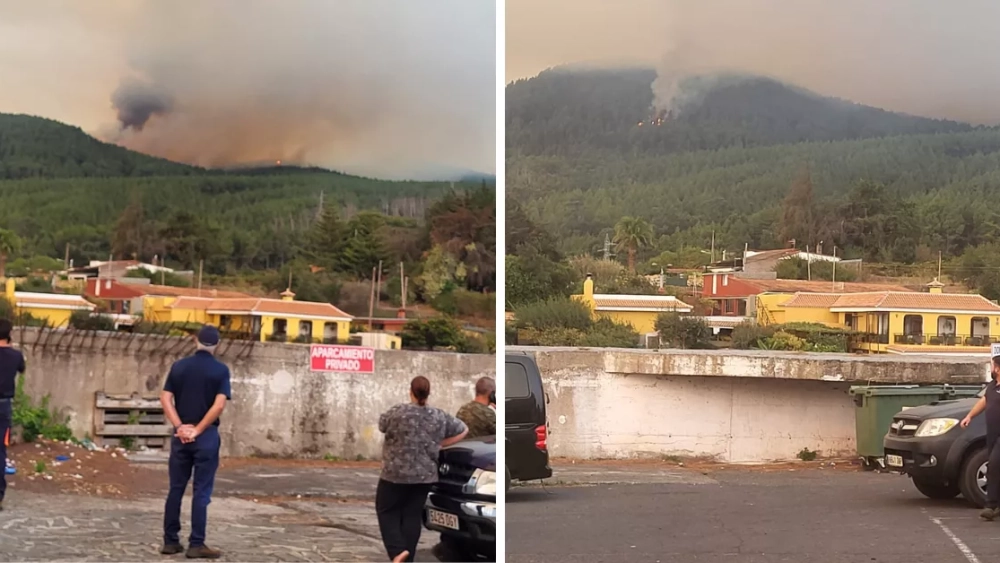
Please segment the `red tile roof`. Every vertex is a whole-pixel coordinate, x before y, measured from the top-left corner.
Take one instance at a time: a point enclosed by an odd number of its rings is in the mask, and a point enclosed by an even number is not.
[[[857,293],[886,291],[899,292],[913,292],[908,288],[896,285],[843,282],[796,280],[788,280],[784,279],[766,280],[742,278],[738,278],[740,281],[757,286],[764,292],[789,293],[801,292],[806,293]]]
[[[80,296],[76,295],[23,292],[19,291],[15,293],[15,305],[19,307],[44,309],[45,308],[79,310],[93,310],[96,306]]]
[[[666,311],[689,311],[693,308],[686,303],[672,296],[652,295],[637,295],[595,294],[594,298],[596,307],[599,311],[603,308],[614,308],[633,309],[639,311],[651,310]]]
[[[179,297],[183,296],[196,297],[200,296],[210,298],[230,298],[251,297],[245,293],[207,288],[202,289],[159,285],[153,284],[136,284],[124,283],[114,280],[92,278],[87,280],[85,294],[89,297],[103,299],[131,299],[145,296],[160,297]],[[97,289],[97,283],[101,284],[99,295]]]
[[[898,310],[920,310],[955,311],[1000,314],[1000,306],[977,294],[942,294],[911,292],[877,292],[872,293],[838,294],[811,294],[797,293],[782,305],[786,307],[799,307],[826,308],[838,310],[867,309],[887,311]]]
[[[275,316],[284,315],[298,317],[331,318],[351,321],[353,316],[328,303],[322,303],[299,301],[286,301],[277,299],[259,298],[221,298],[217,299],[193,297],[180,297],[169,306],[174,309],[187,309],[204,310],[218,314],[253,314]]]

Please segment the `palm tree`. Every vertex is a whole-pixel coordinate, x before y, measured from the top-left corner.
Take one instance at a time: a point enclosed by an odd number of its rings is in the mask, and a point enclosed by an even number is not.
[[[615,225],[615,233],[613,241],[619,251],[626,250],[628,257],[628,267],[631,272],[635,272],[635,260],[637,251],[641,248],[652,245],[654,233],[650,224],[643,219],[634,217],[624,217]]]
[[[8,258],[12,255],[20,251],[22,240],[12,231],[4,229],[0,229],[0,280],[6,279],[6,263]]]

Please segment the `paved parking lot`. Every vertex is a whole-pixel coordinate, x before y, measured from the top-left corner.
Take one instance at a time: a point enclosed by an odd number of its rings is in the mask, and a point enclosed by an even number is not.
[[[623,484],[516,488],[507,496],[506,557],[507,562],[612,561],[765,563],[819,561],[830,563],[865,562],[896,563],[934,562],[975,563],[1000,559],[1000,523],[980,522],[977,511],[959,499],[943,502],[924,499],[903,476],[813,468],[793,471],[726,470],[705,472],[684,470],[658,471],[656,482],[646,483],[634,474]]]

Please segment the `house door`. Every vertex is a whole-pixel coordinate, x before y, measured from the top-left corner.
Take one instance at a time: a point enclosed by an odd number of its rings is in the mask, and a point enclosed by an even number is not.
[[[971,321],[970,334],[974,337],[980,338],[984,337],[988,338],[990,335],[990,323],[988,318],[984,317],[974,317]]]

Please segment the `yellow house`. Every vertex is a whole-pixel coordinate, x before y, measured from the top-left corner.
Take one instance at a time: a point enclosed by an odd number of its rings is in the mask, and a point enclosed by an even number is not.
[[[693,310],[691,306],[673,296],[661,295],[595,294],[593,277],[588,275],[584,283],[584,290],[582,295],[573,295],[572,298],[585,303],[590,309],[594,318],[607,318],[619,323],[631,324],[641,334],[647,334],[655,332],[655,323],[658,316],[665,312],[689,313]]]
[[[348,343],[350,336],[350,327],[353,317],[329,303],[295,301],[292,291],[281,293],[281,299],[259,298],[237,298],[179,297],[165,307],[169,312],[168,318],[161,322],[185,322],[214,324],[224,331],[243,332],[259,336],[261,341]]]
[[[51,327],[68,327],[73,312],[82,311],[91,312],[97,307],[78,295],[37,293],[16,291],[16,284],[15,280],[8,278],[5,284],[5,297],[14,307],[16,314],[29,314],[36,319],[44,321]]]
[[[1000,306],[977,294],[944,294],[940,283],[929,284],[929,292],[884,292],[841,294],[763,294],[758,296],[758,321],[763,324],[810,322],[843,328],[859,333],[853,348],[858,351],[878,353],[893,353],[982,352],[982,348],[1000,341]]]

